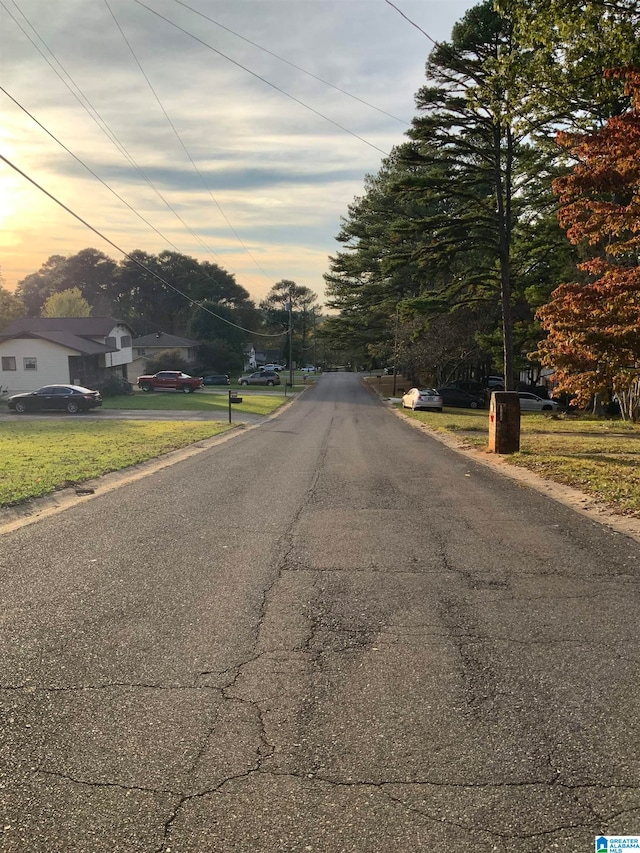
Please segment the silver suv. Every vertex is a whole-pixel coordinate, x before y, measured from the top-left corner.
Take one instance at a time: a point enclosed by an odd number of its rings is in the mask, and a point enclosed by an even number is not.
[[[280,385],[281,383],[280,377],[276,371],[268,370],[264,370],[241,376],[238,381],[240,386],[257,385],[262,385],[271,386]]]

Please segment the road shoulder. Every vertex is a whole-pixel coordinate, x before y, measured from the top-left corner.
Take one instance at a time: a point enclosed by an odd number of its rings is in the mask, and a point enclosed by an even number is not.
[[[533,489],[591,519],[635,540],[640,543],[640,519],[628,517],[613,512],[605,505],[576,489],[544,478],[533,472],[510,464],[507,457],[475,448],[468,444],[459,436],[437,432],[431,429],[425,424],[405,416],[401,410],[389,403],[389,410],[410,426],[425,433],[454,451],[468,458],[520,483],[523,487]]]

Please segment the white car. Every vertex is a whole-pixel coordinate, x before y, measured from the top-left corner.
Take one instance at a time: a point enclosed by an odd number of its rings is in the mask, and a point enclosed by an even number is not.
[[[282,365],[269,363],[271,364],[266,364],[260,367],[260,371],[264,370],[271,371],[275,371],[277,372],[285,370],[285,367]]]
[[[518,392],[521,411],[557,411],[559,404],[554,400],[548,399],[544,399],[532,393],[526,392]]]
[[[307,365],[307,366],[301,368],[301,372],[306,373],[315,373],[317,369],[316,367],[311,365]]]
[[[441,412],[443,405],[443,400],[436,390],[429,388],[425,389],[411,388],[402,398],[402,404],[403,408],[409,408],[413,410],[422,409],[433,410]]]

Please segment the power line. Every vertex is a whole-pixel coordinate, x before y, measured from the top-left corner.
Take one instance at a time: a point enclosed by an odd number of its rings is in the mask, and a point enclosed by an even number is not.
[[[265,78],[233,59],[148,6],[140,0],[133,0],[139,5],[202,45],[280,93],[334,126],[353,137],[387,157],[389,153],[355,133],[269,81]]]
[[[8,8],[3,0],[0,0],[0,4],[23,34],[77,101],[79,104],[126,159],[135,167],[134,162],[124,147],[110,130],[107,124],[95,109],[89,100],[82,92],[64,66],[50,49],[21,9],[16,5],[14,0],[14,4],[31,29],[42,43],[71,83],[64,78]]]
[[[249,249],[242,240],[210,188],[187,147],[150,80],[132,46],[107,0],[103,0],[135,61],[173,132],[201,181],[205,189],[209,194],[230,229],[240,244],[262,274],[272,283],[270,278],[260,266]]]
[[[409,23],[421,32],[428,39],[432,42],[434,46],[438,46],[439,43],[435,40],[423,29],[416,23],[412,20],[403,12],[390,0],[385,0],[385,2],[393,8]]]
[[[0,0],[0,4],[32,45],[85,111],[140,176],[155,193],[160,200],[173,214],[183,226],[202,247],[205,251],[215,258],[222,260],[200,237],[186,222],[158,189],[112,131],[88,98],[84,94],[73,78],[51,50],[21,9],[16,6],[22,16],[70,81],[74,88],[64,78],[26,31],[7,7],[4,0]]]
[[[4,87],[0,86],[0,92],[2,92],[36,124],[98,181],[133,213],[142,221],[147,225],[176,251],[180,254],[184,254],[179,247],[158,229],[128,202],[89,166],[71,150],[46,127],[27,109],[10,94]],[[212,278],[206,270],[199,270],[207,278],[215,284],[215,279]]]
[[[409,125],[410,123],[329,82],[320,77],[271,51],[259,44],[240,34],[196,9],[190,6],[182,0],[175,0],[173,1],[203,18],[218,27],[228,32],[247,43],[308,76],[360,103],[405,125]]]
[[[179,248],[121,196],[103,179],[49,130],[25,107],[12,96],[4,87],[0,86],[0,90],[20,109],[72,157],[131,211],[137,216],[157,234],[178,252],[180,252]]]
[[[27,174],[5,156],[0,153],[0,159],[63,209],[123,255],[146,272],[189,302],[191,306],[202,310],[226,324],[252,335],[269,338],[278,338],[288,334],[286,330],[278,334],[270,334],[258,332],[239,325],[217,314],[190,297],[137,259],[88,222]]]

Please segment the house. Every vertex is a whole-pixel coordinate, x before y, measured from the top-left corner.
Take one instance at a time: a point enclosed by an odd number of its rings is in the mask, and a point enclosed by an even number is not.
[[[256,350],[254,344],[250,344],[243,350],[244,364],[244,370],[254,370],[267,363],[283,363],[280,350],[271,349],[267,350]]]
[[[9,393],[32,391],[46,384],[68,383],[96,387],[107,381],[114,374],[130,381],[127,370],[133,359],[132,340],[134,331],[125,323],[109,317],[87,317],[83,318],[19,318],[0,331],[0,386]]]
[[[132,344],[133,348],[133,362],[130,369],[131,381],[135,382],[135,377],[147,372],[146,363],[154,358],[161,352],[167,350],[175,350],[179,351],[180,358],[187,362],[194,362],[198,360],[198,348],[200,343],[194,340],[158,331],[158,332],[134,339]]]
[[[246,347],[243,352],[244,368],[245,371],[254,371],[257,367],[257,354],[255,348],[253,344]]]

